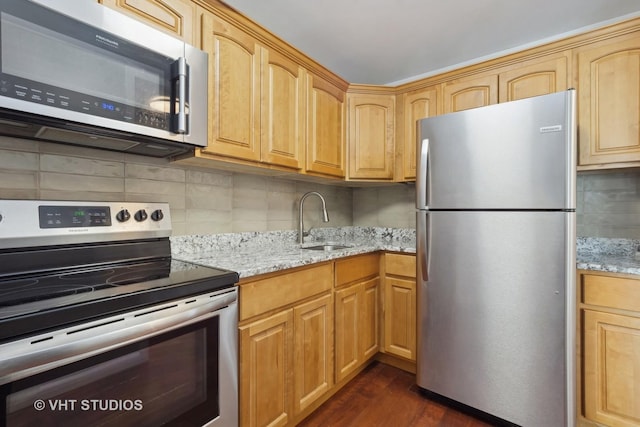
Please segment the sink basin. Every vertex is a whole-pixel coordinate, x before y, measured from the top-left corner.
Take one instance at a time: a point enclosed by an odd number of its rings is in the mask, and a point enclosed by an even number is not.
[[[337,244],[321,244],[323,245],[319,245],[304,247],[302,249],[312,250],[325,251],[330,251],[349,248],[352,246]]]

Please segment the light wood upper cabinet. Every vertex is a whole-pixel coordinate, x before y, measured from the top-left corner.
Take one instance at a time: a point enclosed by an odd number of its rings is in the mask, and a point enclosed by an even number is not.
[[[197,25],[197,8],[195,4],[189,0],[98,0],[98,2],[156,28],[169,34],[179,38],[190,44],[196,44],[198,30]]]
[[[578,80],[579,165],[592,165],[623,162],[640,162],[640,86],[640,32],[627,35],[592,44],[576,50],[576,61]]]
[[[305,95],[306,71],[296,63],[275,51],[268,50],[249,34],[220,18],[207,13],[203,15],[203,49],[209,53],[209,143],[202,151],[210,154],[255,162],[261,162],[300,170],[304,151]]]
[[[392,180],[394,160],[395,100],[395,95],[381,95],[347,94],[348,108],[348,137],[347,141],[349,153],[348,174],[348,179],[361,179]]]
[[[498,102],[498,76],[495,74],[484,74],[452,81],[444,84],[443,89],[444,113],[449,113],[494,104]]]
[[[570,58],[569,51],[549,58],[545,57],[539,59],[528,61],[511,66],[506,70],[500,72],[498,76],[499,84],[499,103],[506,102],[563,91],[568,89],[569,68]]]
[[[345,92],[320,77],[309,73],[308,78],[307,139],[306,154],[306,171],[342,178],[345,176],[345,113],[346,109]]]
[[[286,57],[274,51],[262,49],[261,120],[261,159],[266,162],[296,169],[300,169],[304,158],[306,97],[306,70]]]
[[[405,180],[415,179],[416,175],[417,163],[416,151],[417,143],[417,121],[421,119],[436,116],[439,111],[438,102],[440,98],[440,85],[406,93],[403,97],[403,123],[404,127],[403,150],[403,173],[402,178]]]
[[[208,146],[202,151],[239,158],[258,161],[261,155],[260,144],[260,72],[262,49],[255,39],[231,24],[211,14],[204,14],[203,19],[203,28],[202,47],[209,55],[209,105]]]

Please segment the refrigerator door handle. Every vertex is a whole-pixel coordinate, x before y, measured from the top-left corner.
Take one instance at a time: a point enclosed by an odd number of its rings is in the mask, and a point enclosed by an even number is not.
[[[428,169],[429,140],[425,138],[421,141],[420,149],[417,161],[416,190],[416,208],[420,210],[428,209],[427,203]]]
[[[419,266],[418,279],[424,282],[428,281],[428,275],[430,264],[430,238],[431,234],[430,225],[430,213],[424,211],[418,212],[417,219],[417,229],[419,232],[417,238],[417,250]]]

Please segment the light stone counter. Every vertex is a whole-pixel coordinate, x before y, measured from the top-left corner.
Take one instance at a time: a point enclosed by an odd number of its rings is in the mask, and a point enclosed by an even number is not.
[[[330,242],[349,246],[349,248],[330,251],[303,250],[297,242],[297,231],[250,232],[206,235],[171,236],[172,257],[176,259],[206,266],[221,268],[238,272],[240,278],[244,278],[311,264],[380,250],[411,253],[415,253],[415,230],[374,227],[340,227],[312,229],[310,236],[306,237],[304,247]]]
[[[629,274],[640,275],[640,259],[636,257],[636,253],[637,249],[640,245],[640,240],[579,237],[577,240],[577,269]]]
[[[416,234],[414,229],[401,229],[374,227],[339,227],[312,229],[310,236],[305,238],[305,247],[328,242],[350,245],[350,248],[331,251],[315,251],[301,248],[297,241],[297,231],[290,230],[286,231],[234,233],[205,235],[171,236],[172,254],[175,259],[235,271],[243,278],[345,257],[382,250],[398,252],[415,253]],[[579,237],[577,241],[577,269],[640,275],[640,259],[636,259],[636,250],[640,245],[640,240]]]

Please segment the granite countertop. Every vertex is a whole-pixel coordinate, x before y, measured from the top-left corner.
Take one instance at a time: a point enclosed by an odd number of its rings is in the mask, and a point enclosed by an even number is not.
[[[329,251],[302,249],[297,241],[297,231],[252,232],[205,235],[176,236],[171,238],[172,254],[173,258],[180,260],[207,266],[237,271],[241,279],[253,276],[340,258],[353,255],[368,253],[380,250],[411,253],[415,253],[415,230],[374,227],[339,227],[337,228],[313,229],[305,241],[304,247],[326,243],[347,244],[348,248]]]
[[[212,267],[227,269],[238,272],[240,279],[258,275],[335,259],[382,250],[409,253],[415,253],[416,234],[414,229],[401,229],[377,227],[363,227],[352,226],[345,227],[313,229],[305,241],[304,247],[326,243],[347,244],[348,248],[329,251],[302,249],[297,242],[297,231],[290,230],[284,231],[236,233],[178,236],[171,237],[172,255],[175,259]],[[578,237],[577,242],[577,269],[640,275],[640,256],[636,259],[636,250],[640,245],[640,240],[584,237]]]
[[[636,252],[640,245],[640,240],[584,237],[577,238],[577,269],[629,274],[640,275],[640,257],[636,257]]]

